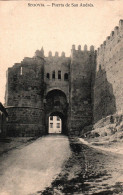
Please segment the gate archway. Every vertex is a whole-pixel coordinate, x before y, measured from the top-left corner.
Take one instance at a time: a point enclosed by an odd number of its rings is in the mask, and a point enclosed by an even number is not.
[[[49,117],[52,116],[60,117],[60,118],[62,122],[62,126],[61,133],[67,135],[68,131],[67,123],[68,113],[68,105],[66,96],[64,92],[63,91],[54,89],[55,90],[50,91],[46,96],[46,103],[45,107],[46,115],[46,132],[49,133]]]

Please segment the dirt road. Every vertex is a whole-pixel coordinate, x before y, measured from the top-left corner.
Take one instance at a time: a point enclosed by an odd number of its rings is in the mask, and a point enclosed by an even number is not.
[[[54,136],[49,136],[40,138],[32,143],[29,143],[29,145],[21,147],[20,149],[15,149],[7,153],[3,153],[0,158],[0,195],[123,195],[123,155],[100,150],[95,148],[90,147],[87,145],[74,138],[69,141],[67,137],[61,135],[57,136]]]
[[[70,149],[69,144],[68,138],[64,136],[48,136],[39,139],[28,145],[20,149],[16,149],[12,151],[7,154],[3,154],[0,158],[0,195],[25,195],[32,194],[40,190],[44,190],[44,187],[49,186],[52,180],[60,173],[61,169],[62,166],[65,161],[67,161],[71,153]]]

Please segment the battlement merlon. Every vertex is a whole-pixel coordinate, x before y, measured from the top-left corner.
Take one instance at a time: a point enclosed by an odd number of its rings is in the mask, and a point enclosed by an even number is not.
[[[118,35],[121,35],[121,32],[123,35],[123,20],[120,20],[119,22],[119,26],[116,26],[112,32],[111,30],[110,36],[107,36],[106,40],[102,43],[104,44],[101,44],[97,51],[98,56],[108,45],[110,45],[110,43],[114,40],[115,38],[115,40],[120,38],[118,37],[123,37]]]
[[[123,22],[122,18],[119,22],[119,28],[122,29],[123,29]]]
[[[83,50],[81,49],[81,45],[78,45],[78,49],[77,51],[75,45],[72,45],[71,53],[72,51],[72,53],[75,52],[79,51],[80,53],[80,51],[83,52],[90,52],[88,51],[94,52],[94,46],[92,45],[90,46],[90,50],[88,50],[88,48],[86,44],[85,43]]]
[[[84,45],[84,51],[87,51],[88,50],[87,45]]]
[[[52,57],[52,52],[50,51],[49,50],[48,57]]]
[[[52,56],[52,52],[50,50],[48,53],[48,56],[45,56],[45,58],[58,58],[62,57],[66,58],[65,53],[66,52],[62,52],[60,56],[59,54],[60,53],[56,51],[54,56],[53,54]]]

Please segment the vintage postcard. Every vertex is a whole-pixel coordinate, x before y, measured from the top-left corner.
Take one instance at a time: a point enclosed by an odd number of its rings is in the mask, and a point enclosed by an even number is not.
[[[123,195],[123,0],[61,0],[27,1],[0,1],[0,195]]]

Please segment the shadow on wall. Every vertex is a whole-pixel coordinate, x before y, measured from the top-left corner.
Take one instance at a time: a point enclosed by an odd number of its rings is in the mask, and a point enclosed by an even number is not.
[[[101,69],[101,67],[99,67],[99,70],[96,75],[95,85],[94,94],[94,122],[96,122],[101,119],[106,117],[106,116],[114,114],[116,111],[116,101],[115,97],[113,93],[113,88],[112,84],[108,82],[107,77],[107,75],[105,69]]]
[[[6,122],[8,119],[8,114],[5,108],[0,101],[0,137],[5,137],[6,135]]]

